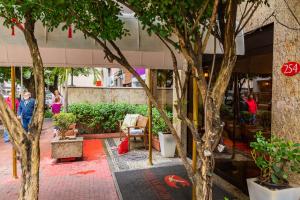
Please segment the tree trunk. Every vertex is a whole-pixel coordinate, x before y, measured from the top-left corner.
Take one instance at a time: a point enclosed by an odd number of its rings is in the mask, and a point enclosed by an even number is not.
[[[49,85],[49,88],[50,92],[54,93],[55,90],[58,90],[58,86],[59,76],[56,74],[54,77],[53,85]]]
[[[222,127],[222,122],[220,118],[218,107],[210,96],[207,99],[206,106],[205,111],[206,109],[205,116],[205,132],[202,138],[202,143],[197,145],[197,150],[199,158],[201,161],[201,165],[198,170],[200,177],[197,181],[196,188],[196,195],[197,199],[202,200],[212,200],[212,188],[213,184],[212,179],[215,163],[213,155],[214,150],[219,143],[220,139],[222,135],[223,128]]]
[[[29,140],[27,139],[25,143],[21,146],[20,150],[21,160],[21,167],[22,171],[21,182],[21,187],[18,199],[21,200],[33,200],[38,199],[39,187],[39,170],[40,156],[39,137],[34,137],[33,139]]]
[[[33,80],[32,82],[33,76],[32,76],[28,79],[23,78],[23,84],[25,88],[26,88],[28,92],[30,92],[32,97],[34,98],[36,97],[35,92],[35,83]],[[16,78],[19,80],[21,80],[21,72],[20,68],[16,68]]]

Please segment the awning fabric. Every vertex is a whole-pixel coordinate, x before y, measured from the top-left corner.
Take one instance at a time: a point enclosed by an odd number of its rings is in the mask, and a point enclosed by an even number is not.
[[[78,31],[72,34],[72,38],[68,38],[68,31],[62,31],[60,26],[52,32],[47,32],[46,28],[40,23],[36,23],[35,33],[40,49],[44,65],[48,67],[120,67],[119,63],[110,63],[108,60],[104,59],[105,55],[101,47],[89,38],[85,38],[82,32]],[[123,38],[116,42],[129,61],[132,66],[139,67],[157,69],[172,69],[172,60],[169,51],[159,39],[155,35],[149,36],[147,32],[140,27],[142,27],[137,19],[132,15],[127,15],[121,17],[125,24],[126,29],[130,30],[130,35]],[[3,26],[0,29],[0,66],[31,66],[32,64],[30,54],[23,35],[19,29],[15,27],[15,35],[12,37],[11,30]],[[236,38],[237,48],[237,55],[244,55],[244,38],[242,33]],[[205,53],[209,54],[213,53],[214,40],[211,36]],[[183,56],[177,53],[178,65],[180,69],[183,65],[184,61]],[[221,55],[222,51],[219,43],[217,43],[217,53]],[[0,20],[1,25],[4,20]]]

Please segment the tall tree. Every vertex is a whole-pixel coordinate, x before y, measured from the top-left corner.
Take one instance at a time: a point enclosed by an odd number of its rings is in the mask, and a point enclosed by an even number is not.
[[[29,49],[32,60],[32,69],[35,89],[34,94],[36,97],[36,104],[29,128],[28,132],[25,131],[22,126],[16,115],[8,106],[5,102],[2,95],[0,95],[0,117],[4,125],[8,129],[12,144],[20,156],[20,160],[22,173],[21,178],[21,186],[18,199],[23,200],[33,200],[38,199],[39,185],[39,167],[40,155],[39,140],[44,118],[44,100],[45,94],[44,73],[43,64],[36,38],[34,34],[36,21],[40,20],[42,21],[46,19],[42,9],[38,4],[42,2],[49,6],[49,5],[53,6],[58,3],[56,1],[24,0],[19,1],[1,0],[0,3],[0,17],[4,20],[3,24],[8,27],[16,26],[20,29],[24,36],[27,45]]]

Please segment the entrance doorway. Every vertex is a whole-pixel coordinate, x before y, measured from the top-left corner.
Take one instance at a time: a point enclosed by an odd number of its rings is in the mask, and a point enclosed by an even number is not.
[[[266,137],[270,137],[271,115],[272,79],[273,43],[273,36],[274,28],[273,23],[253,31],[245,34],[245,56],[239,56],[230,82],[225,96],[224,103],[221,109],[221,116],[225,124],[223,135],[223,142],[226,147],[224,152],[215,152],[216,164],[215,173],[240,189],[246,194],[248,194],[246,180],[248,178],[258,176],[259,172],[251,156],[250,142],[254,140],[254,136],[257,131],[262,131]],[[242,109],[240,103],[243,97],[247,97],[252,94],[257,104],[256,122],[250,122],[247,116],[249,116],[248,111]],[[189,88],[187,96],[188,102],[187,110],[188,116],[192,119],[193,104],[192,99],[192,81],[190,81]],[[192,136],[189,130],[187,130],[187,153],[191,158],[192,152]],[[211,56],[204,56],[204,65],[210,66]],[[217,61],[219,56],[218,54]]]

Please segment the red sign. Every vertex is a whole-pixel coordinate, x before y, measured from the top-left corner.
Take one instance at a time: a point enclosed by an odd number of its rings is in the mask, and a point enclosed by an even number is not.
[[[283,64],[283,65],[281,69],[281,71],[284,75],[289,76],[293,76],[299,73],[300,71],[300,64],[296,62],[290,62]]]
[[[178,184],[182,187],[190,186],[190,183],[186,180],[179,176],[175,175],[169,175],[164,178],[164,179],[168,186],[179,189],[181,187],[177,187],[179,186],[176,184]]]
[[[102,81],[96,81],[96,86],[102,86]]]

